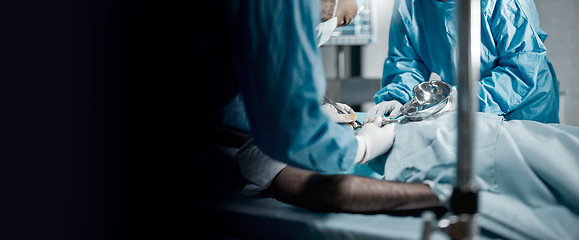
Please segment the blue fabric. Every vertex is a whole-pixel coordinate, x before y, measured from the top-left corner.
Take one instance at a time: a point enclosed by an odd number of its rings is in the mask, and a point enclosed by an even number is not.
[[[507,119],[533,120],[545,123],[558,123],[559,99],[557,81],[553,67],[546,57],[546,49],[544,43],[548,35],[539,27],[539,16],[532,0],[481,0],[481,79],[478,86],[479,111],[503,116]],[[384,65],[382,83],[383,88],[375,94],[374,99],[376,103],[384,101],[395,100],[405,103],[411,99],[413,87],[427,80],[432,72],[441,76],[442,80],[452,85],[458,84],[452,69],[456,66],[456,47],[458,43],[455,10],[456,0],[450,0],[444,3],[433,0],[396,0],[390,28],[389,53]]]
[[[357,149],[357,143],[351,130],[347,127],[336,124],[320,111],[320,105],[326,86],[320,50],[315,47],[314,28],[320,21],[321,8],[320,1],[300,0],[268,1],[239,1],[229,1],[229,27],[233,52],[235,76],[242,95],[249,122],[249,127],[257,145],[271,157],[297,167],[321,171],[334,171],[345,170],[353,165]]]
[[[544,124],[532,121],[504,121],[502,117],[487,113],[477,113],[476,119],[474,151],[475,180],[481,191],[479,195],[479,211],[482,215],[481,227],[493,233],[509,239],[573,239],[579,235],[579,191],[577,184],[579,177],[579,128],[555,124]],[[435,183],[434,192],[442,199],[448,199],[451,195],[456,175],[457,117],[456,112],[451,112],[434,119],[417,122],[409,122],[396,125],[396,137],[392,149],[385,155],[370,161],[368,165],[383,164],[384,171],[376,170],[373,175],[383,174],[384,180],[406,182],[422,182],[429,180]],[[363,171],[362,174],[371,175]]]

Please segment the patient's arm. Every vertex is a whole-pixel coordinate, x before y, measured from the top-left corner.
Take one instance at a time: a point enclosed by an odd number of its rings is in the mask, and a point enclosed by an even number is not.
[[[278,199],[293,204],[315,211],[372,212],[414,209],[432,207],[441,205],[438,199],[427,185],[423,184],[390,182],[352,175],[324,175],[311,171],[288,166],[277,175],[268,192]]]

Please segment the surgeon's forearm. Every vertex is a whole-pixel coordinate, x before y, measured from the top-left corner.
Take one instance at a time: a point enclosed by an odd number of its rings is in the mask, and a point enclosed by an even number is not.
[[[295,168],[288,166],[279,173],[270,189],[274,196],[281,200],[316,211],[370,212],[413,209],[431,207],[440,205],[439,201],[426,184],[401,183],[384,181],[363,177],[347,175],[323,175],[309,171]]]

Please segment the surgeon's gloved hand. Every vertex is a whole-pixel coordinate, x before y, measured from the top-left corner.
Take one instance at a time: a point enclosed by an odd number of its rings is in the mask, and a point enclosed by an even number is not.
[[[397,117],[401,114],[400,109],[403,105],[401,103],[395,100],[391,100],[391,101],[382,102],[376,105],[369,110],[364,120],[364,122],[369,122],[373,121],[376,117],[381,117],[385,115],[383,114],[389,114],[390,119],[393,119]]]
[[[445,107],[433,116],[436,117],[443,114],[447,112],[456,110],[458,108],[457,93],[458,95],[456,87],[453,86],[451,89],[449,99]]]
[[[388,124],[382,127],[380,127],[382,121],[382,117],[377,117],[371,122],[363,125],[361,129],[357,133],[356,137],[358,144],[358,149],[356,154],[355,163],[365,163],[374,158],[385,153],[392,147],[395,135],[395,129],[393,124]]]
[[[335,122],[345,124],[354,122],[357,118],[357,116],[354,110],[349,106],[345,104],[341,103],[335,103],[344,110],[348,112],[348,114],[343,114],[338,111],[334,106],[328,103],[327,103],[323,105],[322,104],[321,108],[323,112]]]

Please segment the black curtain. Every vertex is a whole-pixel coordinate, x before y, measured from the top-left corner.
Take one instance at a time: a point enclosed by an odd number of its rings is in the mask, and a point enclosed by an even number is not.
[[[193,57],[188,46],[194,45],[187,29],[190,25],[191,9],[171,3],[103,0],[59,1],[8,1],[3,6],[0,15],[2,30],[2,63],[0,79],[1,131],[0,180],[2,188],[2,228],[0,239],[130,239],[138,237],[160,237],[188,233],[188,198],[191,181],[187,164],[191,157],[188,145],[194,139],[189,122],[189,94],[196,89],[190,87],[192,72],[187,67]]]

